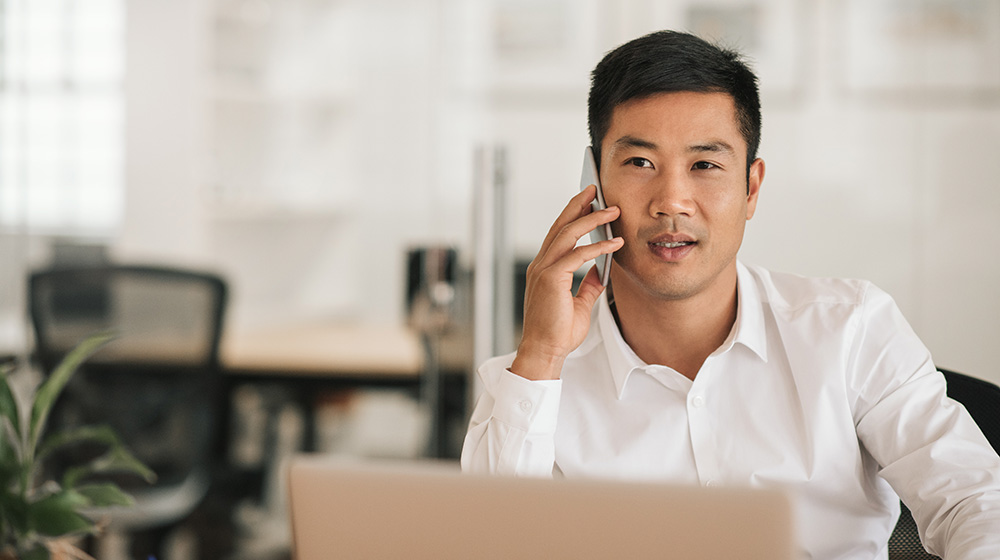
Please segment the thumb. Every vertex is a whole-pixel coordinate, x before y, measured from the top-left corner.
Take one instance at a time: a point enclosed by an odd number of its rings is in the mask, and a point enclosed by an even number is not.
[[[598,278],[597,269],[596,264],[589,269],[578,289],[576,296],[577,304],[583,306],[588,312],[592,309],[598,298],[604,291],[604,287]]]

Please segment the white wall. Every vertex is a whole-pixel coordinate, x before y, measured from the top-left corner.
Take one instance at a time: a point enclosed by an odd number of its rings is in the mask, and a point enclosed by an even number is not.
[[[202,263],[208,260],[207,243],[208,228],[202,198],[202,174],[206,158],[204,95],[204,67],[206,63],[206,3],[201,0],[130,0],[127,4],[126,59],[126,131],[125,210],[121,232],[115,244],[116,256],[128,260],[159,260]]]
[[[206,263],[226,271],[235,286],[237,324],[316,317],[349,317],[368,322],[401,321],[404,250],[416,243],[447,243],[469,250],[473,148],[483,142],[503,144],[508,152],[515,224],[512,240],[519,253],[530,258],[555,215],[576,190],[582,149],[587,142],[585,121],[586,73],[606,49],[652,28],[677,26],[683,13],[672,3],[582,1],[564,42],[572,52],[525,60],[523,73],[490,55],[496,25],[484,3],[448,0],[336,2],[352,20],[357,46],[346,60],[329,62],[331,69],[351,68],[355,93],[336,110],[336,168],[322,170],[342,202],[304,211],[225,214],[211,204],[212,178],[211,16],[202,1],[130,0],[128,216],[118,249],[129,256]],[[762,156],[768,164],[758,215],[750,224],[742,258],[788,272],[869,278],[893,295],[941,365],[1000,382],[1000,299],[992,292],[1000,282],[1000,220],[1000,159],[992,154],[1000,139],[1000,98],[870,97],[848,94],[841,80],[843,37],[836,11],[847,4],[829,1],[791,3],[803,7],[788,43],[796,48],[795,76],[776,75],[780,88],[765,88]],[[532,75],[554,83],[532,87]],[[786,6],[788,0],[773,0],[765,5]]]

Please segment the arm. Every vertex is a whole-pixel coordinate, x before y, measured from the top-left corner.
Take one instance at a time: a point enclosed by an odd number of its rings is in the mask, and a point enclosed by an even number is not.
[[[945,379],[934,367],[929,354],[888,296],[873,287],[864,300],[865,311],[858,340],[854,371],[861,386],[856,417],[859,438],[881,467],[880,475],[887,480],[913,514],[925,546],[941,557],[967,560],[993,558],[1000,547],[1000,460],[964,407],[947,397]]]
[[[589,270],[575,297],[572,292],[573,273],[589,260],[619,249],[624,243],[620,238],[577,247],[578,240],[599,225],[611,222],[619,216],[617,206],[592,214],[590,204],[596,195],[596,189],[591,187],[574,196],[549,231],[537,255],[529,266],[526,280],[524,324],[521,341],[515,355],[491,359],[479,369],[484,388],[473,413],[462,453],[462,471],[523,475],[550,476],[554,463],[554,437],[561,385],[559,377],[566,356],[583,342],[589,328],[591,311],[603,288],[594,269]]]
[[[472,415],[461,458],[463,472],[545,477],[551,476],[555,458],[554,439],[561,389],[561,380],[530,381],[510,372],[506,367],[511,361],[512,355],[488,360],[478,371],[484,387]]]

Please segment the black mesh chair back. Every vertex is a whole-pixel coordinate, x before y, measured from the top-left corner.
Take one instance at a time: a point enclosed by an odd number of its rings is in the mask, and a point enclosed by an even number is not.
[[[157,365],[209,369],[218,366],[218,350],[226,299],[226,285],[220,277],[211,274],[166,268],[130,266],[111,266],[91,268],[64,268],[40,271],[31,275],[29,286],[29,303],[36,336],[37,355],[47,370],[84,338],[98,332],[110,330],[119,334],[115,341],[92,358],[89,363]]]
[[[118,336],[86,362],[75,375],[56,404],[50,420],[52,428],[100,424],[111,425],[134,454],[157,473],[158,479],[152,486],[136,477],[120,477],[115,480],[137,499],[128,522],[141,528],[171,523],[187,515],[206,494],[218,441],[218,413],[221,403],[218,350],[227,298],[226,283],[217,275],[167,268],[131,266],[104,266],[36,271],[29,279],[29,304],[35,332],[37,357],[46,374],[77,343],[95,333],[112,331]],[[96,450],[83,447],[61,457],[65,465],[81,459]]]
[[[953,399],[963,404],[982,431],[994,449],[1000,452],[1000,387],[989,382],[952,371],[941,369],[947,381],[947,394]],[[901,514],[889,542],[889,560],[926,560],[940,558],[926,552],[920,542],[918,530],[910,512],[905,505],[901,504]]]

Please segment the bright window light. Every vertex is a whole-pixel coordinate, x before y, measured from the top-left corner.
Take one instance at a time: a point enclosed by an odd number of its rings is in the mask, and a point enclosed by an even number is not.
[[[33,233],[110,235],[121,223],[124,193],[124,98],[125,0],[0,0],[0,229],[26,229]]]

